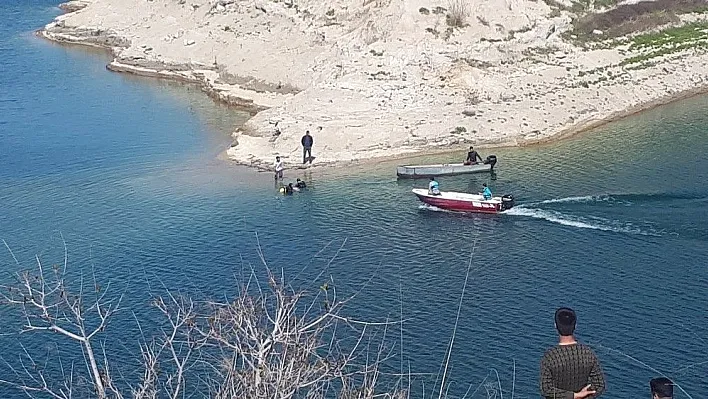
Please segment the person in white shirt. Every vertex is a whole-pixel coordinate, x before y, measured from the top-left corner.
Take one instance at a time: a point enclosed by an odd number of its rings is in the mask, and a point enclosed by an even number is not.
[[[275,180],[284,178],[283,177],[283,171],[284,169],[283,162],[279,156],[276,156],[276,159],[274,164],[275,172]]]

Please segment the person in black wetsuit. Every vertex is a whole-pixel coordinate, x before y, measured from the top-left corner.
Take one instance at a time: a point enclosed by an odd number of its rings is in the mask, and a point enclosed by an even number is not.
[[[300,188],[298,189],[303,189],[307,187],[306,183],[299,178],[297,178],[296,181],[295,187]]]
[[[470,146],[468,154],[466,159],[464,162],[465,165],[469,165],[476,164],[478,163],[477,159],[481,162],[483,161],[480,155],[474,150],[473,146]]]

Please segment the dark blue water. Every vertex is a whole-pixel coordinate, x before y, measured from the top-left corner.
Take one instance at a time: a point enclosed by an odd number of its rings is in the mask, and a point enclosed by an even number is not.
[[[249,115],[214,104],[195,88],[106,72],[104,53],[53,45],[34,37],[31,32],[58,14],[53,2],[8,0],[0,3],[0,53],[0,236],[11,247],[21,267],[3,247],[0,257],[3,282],[16,271],[31,267],[36,253],[48,264],[62,262],[65,240],[72,271],[95,275],[127,295],[123,305],[140,315],[145,313],[148,287],[162,284],[200,298],[231,294],[246,263],[264,275],[257,248],[261,247],[269,265],[304,286],[326,266],[343,295],[362,291],[346,311],[352,316],[377,321],[404,316],[403,348],[395,346],[391,367],[410,363],[413,372],[436,374],[451,336],[468,261],[472,258],[472,272],[463,304],[452,359],[450,396],[461,397],[470,385],[477,387],[493,368],[498,371],[504,395],[510,398],[515,364],[515,397],[537,397],[538,363],[544,349],[555,342],[552,315],[558,306],[572,306],[579,314],[578,337],[596,348],[608,379],[608,398],[648,397],[648,380],[657,374],[631,357],[675,379],[694,398],[703,397],[708,360],[707,276],[708,254],[708,97],[697,97],[648,112],[562,142],[529,148],[494,150],[500,160],[495,178],[485,174],[439,179],[444,190],[478,191],[484,181],[497,193],[514,193],[520,205],[504,216],[465,215],[422,209],[409,189],[426,182],[395,181],[395,162],[305,174],[312,189],[289,198],[278,196],[270,176],[235,167],[217,158],[229,142],[229,132]],[[22,323],[15,313],[2,307],[2,357],[12,362],[18,355],[17,332]],[[121,340],[121,357],[138,350],[130,315],[120,316],[108,333]],[[0,387],[0,397],[22,397],[18,392]],[[483,387],[471,397],[487,397]],[[303,177],[287,172],[285,178]]]

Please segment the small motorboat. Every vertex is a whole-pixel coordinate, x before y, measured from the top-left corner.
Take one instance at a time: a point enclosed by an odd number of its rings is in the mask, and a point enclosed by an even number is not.
[[[475,194],[455,192],[442,192],[438,195],[430,194],[427,189],[413,189],[412,192],[424,203],[434,207],[446,210],[464,212],[491,213],[498,213],[510,209],[514,206],[514,200],[513,196],[509,194],[499,197],[493,197],[486,201],[483,196],[479,194]]]
[[[418,178],[440,176],[446,176],[472,173],[493,171],[497,160],[496,156],[492,155],[487,157],[483,163],[473,164],[467,165],[462,163],[446,164],[417,165],[397,166],[397,176],[400,178]]]

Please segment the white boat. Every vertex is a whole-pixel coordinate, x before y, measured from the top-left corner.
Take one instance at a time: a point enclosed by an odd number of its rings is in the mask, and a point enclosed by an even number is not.
[[[418,165],[397,166],[397,176],[400,178],[419,178],[456,175],[492,171],[496,162],[496,156],[491,155],[482,163],[467,165],[462,163],[444,164]]]

